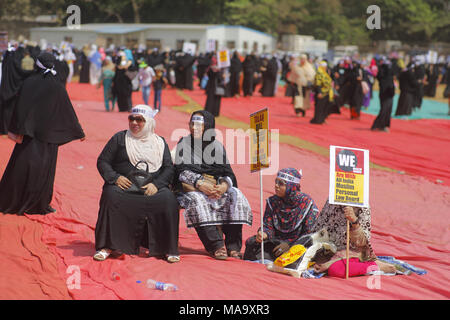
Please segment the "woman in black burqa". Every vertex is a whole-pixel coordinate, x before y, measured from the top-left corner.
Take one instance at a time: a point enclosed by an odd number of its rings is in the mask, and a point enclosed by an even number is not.
[[[176,262],[180,260],[178,253],[178,235],[179,215],[177,199],[168,188],[173,179],[174,169],[168,146],[163,138],[154,133],[155,122],[153,118],[155,113],[148,105],[138,105],[133,108],[129,117],[129,130],[118,131],[108,142],[99,156],[97,163],[98,170],[105,182],[103,188],[95,234],[95,244],[97,252],[94,256],[95,260],[102,261],[109,257],[111,253],[139,254],[140,247],[148,248],[150,256],[165,257],[168,262]],[[127,176],[136,166],[140,166],[139,161],[145,162],[152,177],[151,182],[145,185],[141,194],[128,192],[132,184]],[[146,168],[138,167],[144,171]]]
[[[217,59],[214,55],[211,60],[211,64],[207,71],[207,74],[209,78],[205,91],[207,96],[204,109],[209,112],[216,117],[218,117],[220,113],[221,100],[223,95],[225,94],[225,87],[224,83],[223,74],[221,70],[217,64]],[[223,88],[223,94],[218,94],[217,88]]]
[[[53,69],[55,60],[52,54],[44,52],[39,55],[36,62],[36,71],[25,80],[19,94],[18,100],[8,126],[9,135],[15,139],[16,144],[0,183],[0,212],[19,214],[45,214],[56,211],[49,205],[52,199],[58,149],[62,145],[77,139],[84,140],[85,136],[69,98],[66,90],[56,77],[56,73]]]
[[[203,109],[192,113],[189,125],[191,134],[181,138],[176,147],[175,160],[176,175],[175,184],[180,191],[177,196],[180,205],[184,210],[184,216],[187,227],[195,229],[206,250],[216,259],[223,260],[229,257],[240,258],[240,253],[242,246],[242,230],[243,224],[252,225],[252,212],[248,201],[244,195],[237,187],[237,180],[228,160],[224,146],[216,138],[214,115]]]
[[[379,88],[380,110],[378,115],[374,121],[371,130],[382,130],[388,133],[390,126],[392,109],[393,105],[393,100],[395,93],[394,77],[390,61],[386,59],[383,59],[377,77],[379,84]]]

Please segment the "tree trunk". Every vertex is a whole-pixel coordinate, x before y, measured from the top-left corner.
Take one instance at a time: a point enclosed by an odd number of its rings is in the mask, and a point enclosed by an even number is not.
[[[138,0],[131,0],[132,8],[133,6],[134,18],[134,22],[137,23],[141,23],[140,14],[140,9],[143,3]]]

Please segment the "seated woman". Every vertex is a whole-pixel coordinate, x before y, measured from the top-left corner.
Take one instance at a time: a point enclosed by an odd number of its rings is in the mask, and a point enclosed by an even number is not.
[[[149,256],[165,256],[168,262],[176,262],[180,260],[178,254],[178,237],[179,215],[178,203],[174,195],[167,187],[173,178],[174,169],[168,146],[163,138],[154,133],[155,123],[153,117],[155,113],[148,105],[138,105],[132,109],[129,119],[129,130],[120,131],[111,138],[99,156],[97,166],[100,173],[105,182],[100,202],[99,214],[95,232],[96,249],[95,260],[104,261],[114,250],[127,254],[138,254],[141,246],[149,249]],[[127,176],[135,167],[139,161],[144,161],[148,166],[148,171],[152,176],[152,182],[143,187],[143,193],[131,193],[126,191],[133,185]]]
[[[193,113],[190,120],[190,128],[191,134],[180,139],[177,145],[175,157],[175,163],[177,182],[183,190],[177,197],[181,207],[185,209],[184,216],[188,228],[194,227],[206,250],[216,259],[223,260],[229,257],[239,258],[242,245],[242,224],[252,225],[252,214],[250,206],[246,198],[238,188],[236,178],[226,156],[225,149],[221,143],[215,139],[215,122],[214,117],[210,112],[202,110]],[[225,234],[225,242],[222,235]]]
[[[330,241],[336,245],[338,251],[328,262],[320,264],[316,264],[314,268],[316,272],[328,272],[329,276],[345,278],[346,266],[347,220],[349,220],[350,224],[349,276],[355,276],[367,274],[370,271],[381,270],[387,273],[395,273],[395,267],[387,263],[378,260],[374,252],[370,243],[371,229],[371,221],[370,208],[364,208],[338,205],[330,204],[327,200],[312,231],[317,231],[323,228],[327,229],[329,235]]]
[[[261,251],[261,241],[264,241],[264,259],[273,260],[287,250],[301,237],[312,232],[313,227],[319,214],[319,211],[313,199],[307,194],[301,192],[300,185],[301,173],[293,168],[287,168],[279,171],[275,180],[275,195],[268,198],[263,219],[263,233],[259,229],[257,235],[247,238],[244,260],[259,260],[262,258]]]

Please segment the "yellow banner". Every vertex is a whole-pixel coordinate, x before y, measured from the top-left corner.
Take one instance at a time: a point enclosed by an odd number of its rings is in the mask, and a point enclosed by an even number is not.
[[[362,174],[336,172],[335,187],[335,202],[346,203],[350,205],[363,205],[364,193],[364,175]]]
[[[269,167],[269,157],[268,159],[269,146],[268,139],[269,141],[268,132],[268,109],[266,108],[250,115],[250,127],[251,131],[250,142],[250,156],[251,172],[259,171],[261,168],[265,168]]]

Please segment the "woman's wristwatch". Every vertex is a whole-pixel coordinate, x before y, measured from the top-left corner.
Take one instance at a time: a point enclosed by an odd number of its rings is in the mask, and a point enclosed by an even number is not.
[[[352,227],[360,222],[358,220],[357,218],[354,222],[350,222],[350,227]]]

